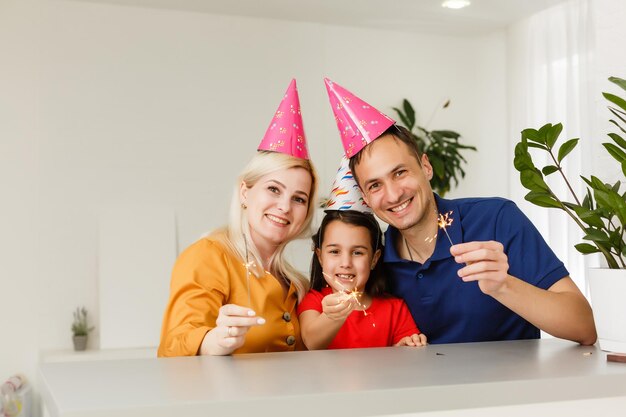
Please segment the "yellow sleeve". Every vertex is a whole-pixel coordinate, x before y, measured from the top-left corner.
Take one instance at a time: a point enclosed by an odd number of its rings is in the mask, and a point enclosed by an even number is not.
[[[172,274],[170,290],[170,296],[163,320],[158,357],[185,356],[192,356],[197,354],[205,334],[216,326],[216,321],[220,308],[228,298],[230,283],[229,276],[231,268],[228,261],[228,257],[220,244],[204,238],[190,246],[180,255],[175,264]]]

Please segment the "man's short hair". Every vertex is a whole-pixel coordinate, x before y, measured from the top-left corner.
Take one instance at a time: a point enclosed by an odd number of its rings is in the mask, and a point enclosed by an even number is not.
[[[394,124],[379,136],[379,138],[386,135],[390,135],[401,142],[406,144],[410,152],[416,159],[419,165],[421,166],[421,158],[423,153],[419,148],[418,144],[409,130],[402,126],[399,126]],[[360,187],[359,181],[355,169],[358,164],[359,164],[364,152],[372,152],[374,141],[367,145],[349,160],[349,167],[353,175],[355,180]]]

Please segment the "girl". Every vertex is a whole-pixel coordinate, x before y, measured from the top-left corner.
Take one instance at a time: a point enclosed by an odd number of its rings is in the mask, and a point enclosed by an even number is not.
[[[385,282],[378,262],[382,249],[382,234],[378,223],[371,214],[353,210],[328,210],[318,231],[313,237],[315,252],[312,259],[311,289],[298,308],[303,340],[309,350],[393,346],[424,346],[427,341],[426,336],[420,333],[405,303],[401,300],[384,295]]]
[[[299,107],[299,102],[294,79],[288,90],[274,118],[256,154],[237,180],[231,204],[229,225],[194,243],[181,254],[174,267],[171,284],[171,294],[163,322],[158,356],[175,356],[204,354],[221,355],[252,352],[304,350],[296,314],[296,303],[304,297],[309,281],[284,260],[283,251],[287,243],[307,232],[313,216],[312,203],[315,199],[316,174],[308,158]],[[274,133],[282,135],[279,142]]]

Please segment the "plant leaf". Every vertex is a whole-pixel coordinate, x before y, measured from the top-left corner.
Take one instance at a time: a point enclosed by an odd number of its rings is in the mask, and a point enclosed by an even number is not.
[[[587,243],[579,243],[581,244],[576,244],[575,247],[580,253],[584,254],[588,254],[600,252],[600,251],[597,247]]]
[[[619,146],[624,149],[626,149],[626,140],[625,140],[619,135],[615,133],[609,133],[608,136]]]
[[[409,122],[410,126],[409,125],[409,130],[412,130],[414,126],[416,121],[415,116],[415,111],[413,107],[410,102],[406,99],[405,98],[403,102],[403,106],[405,113],[406,117]]]
[[[548,130],[547,134],[546,135],[546,143],[547,147],[551,149],[553,147],[562,131],[563,127],[561,123],[557,123],[559,124],[552,126],[552,128]]]
[[[624,111],[626,111],[626,100],[620,97],[610,93],[602,93],[605,98],[619,107]]]
[[[547,165],[549,166],[545,166],[542,170],[542,174],[543,172],[544,176],[547,176],[557,171],[558,171],[558,167],[557,167],[553,165]]]
[[[536,148],[541,149],[545,151],[549,151],[549,149],[544,145],[536,143],[530,142],[528,143],[528,147]]]
[[[600,216],[595,210],[586,210],[584,211],[575,211],[581,220],[591,226],[594,226],[600,228],[606,227]]]
[[[583,239],[588,240],[590,240],[596,242],[608,242],[609,238],[606,233],[605,234],[602,230],[592,229],[588,234],[583,237]]]
[[[624,133],[626,134],[626,129],[622,128],[615,120],[612,119],[608,121],[612,123],[616,126]]]
[[[537,130],[528,128],[530,129],[525,129],[521,132],[522,138],[522,139],[526,139],[531,141],[533,142],[545,144],[545,140]]]
[[[523,186],[532,191],[549,191],[549,188],[543,179],[542,175],[540,171],[536,169],[534,170],[527,169],[520,172],[520,180]]]
[[[412,128],[408,120],[404,114],[401,110],[395,107],[393,107],[393,110],[396,111],[396,112],[402,123],[408,130],[412,130]]]
[[[603,143],[603,145],[610,155],[620,163],[626,160],[626,153],[616,146],[611,143]]]
[[[544,192],[530,191],[524,198],[528,201],[538,206],[550,208],[562,208],[561,204],[552,197],[549,193]]]
[[[610,111],[624,123],[626,123],[626,119],[621,115],[625,113],[624,112],[620,112],[616,109],[612,107],[608,107],[609,111]]]
[[[562,144],[559,149],[557,159],[559,163],[576,147],[579,140],[579,138],[574,138],[576,139],[571,139]]]
[[[613,83],[620,87],[624,90],[626,90],[626,80],[616,77],[609,77],[608,80]]]

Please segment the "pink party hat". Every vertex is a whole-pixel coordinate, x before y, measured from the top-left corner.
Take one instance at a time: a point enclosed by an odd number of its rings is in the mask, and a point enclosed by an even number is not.
[[[395,124],[395,121],[384,114],[339,85],[326,78],[324,80],[331,105],[340,134],[346,156],[350,158],[355,155],[368,144],[377,138],[386,130],[391,126]]]
[[[330,198],[326,205],[325,210],[354,210],[367,213],[372,213],[371,209],[365,202],[359,187],[355,180],[349,167],[349,159],[344,155],[332,186]]]
[[[303,159],[309,159],[308,152],[302,119],[299,98],[296,85],[296,80],[293,78],[258,148],[260,150],[279,152]]]

